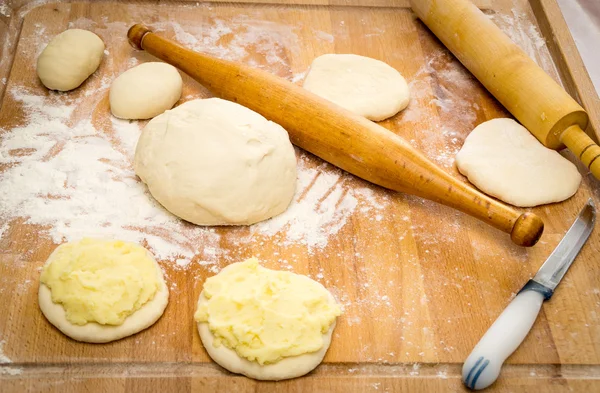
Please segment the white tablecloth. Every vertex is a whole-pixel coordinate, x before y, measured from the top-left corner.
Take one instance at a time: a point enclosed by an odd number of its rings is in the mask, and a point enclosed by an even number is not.
[[[558,0],[558,2],[584,62],[596,89],[600,95],[600,0]]]

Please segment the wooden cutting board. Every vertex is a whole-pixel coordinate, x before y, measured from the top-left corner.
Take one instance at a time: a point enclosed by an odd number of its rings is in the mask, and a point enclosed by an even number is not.
[[[109,188],[95,190],[91,201],[75,201],[89,180],[106,174],[82,170],[80,179],[65,198],[51,194],[32,177],[28,187],[9,189],[6,206],[27,195],[14,213],[5,212],[0,227],[0,391],[217,391],[464,391],[460,378],[462,361],[510,299],[535,272],[559,241],[588,197],[600,204],[597,181],[584,172],[581,188],[569,201],[531,209],[547,223],[540,243],[529,250],[513,245],[505,234],[457,211],[413,196],[391,192],[366,183],[299,150],[299,189],[289,214],[276,221],[249,228],[201,228],[179,222],[154,205],[158,215],[168,217],[166,226],[144,226],[123,213],[107,222],[93,215],[106,209],[101,201],[121,199]],[[465,180],[453,166],[453,158],[472,128],[485,120],[509,115],[413,15],[404,0],[293,1],[228,3],[122,2],[60,2],[42,5],[9,3],[2,12],[3,55],[0,70],[3,74],[0,142],[5,144],[19,126],[38,135],[56,117],[67,126],[54,145],[37,160],[43,169],[57,156],[68,158],[67,148],[86,138],[94,138],[120,154],[121,159],[101,157],[115,171],[129,187],[138,187],[131,168],[131,133],[138,133],[144,122],[112,122],[107,97],[111,80],[127,68],[152,58],[129,47],[124,33],[130,25],[139,21],[192,48],[258,66],[300,84],[313,58],[324,53],[353,53],[381,59],[400,71],[411,85],[412,99],[409,109],[380,124],[405,138],[457,178]],[[276,383],[259,382],[227,373],[210,361],[201,344],[192,317],[203,281],[227,264],[256,255],[266,266],[310,275],[331,289],[344,308],[323,366],[304,378]],[[176,251],[160,261],[171,287],[170,304],[157,324],[138,335],[106,345],[81,344],[65,337],[44,319],[37,305],[38,271],[62,235],[77,236],[77,228],[58,228],[66,223],[82,225],[80,235],[132,232],[161,257],[170,243]],[[597,261],[600,233],[595,231],[551,301],[546,303],[529,337],[508,361],[501,377],[490,391],[600,391],[600,272]],[[596,122],[600,106],[554,0],[496,0],[476,3],[582,103]],[[101,36],[108,49],[100,69],[78,89],[66,94],[50,93],[37,81],[34,64],[37,55],[50,38],[68,27],[88,28]],[[38,153],[37,149],[23,145],[10,150],[0,166],[5,178]],[[23,208],[27,201],[53,209],[58,199],[66,214],[42,221],[39,207]],[[204,88],[185,76],[184,100],[210,96]],[[93,135],[74,134],[84,122]],[[139,206],[125,199],[127,210]]]

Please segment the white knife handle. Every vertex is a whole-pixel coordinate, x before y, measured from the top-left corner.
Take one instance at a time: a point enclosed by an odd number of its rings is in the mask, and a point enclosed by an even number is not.
[[[536,319],[544,300],[550,296],[535,289],[528,289],[527,284],[523,289],[507,307],[488,330],[475,347],[465,362],[462,371],[464,384],[471,389],[478,390],[490,386],[497,378],[503,363],[518,347],[526,337]]]

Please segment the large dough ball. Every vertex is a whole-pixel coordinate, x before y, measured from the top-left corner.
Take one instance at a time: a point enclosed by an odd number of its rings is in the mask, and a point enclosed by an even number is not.
[[[571,197],[577,190],[582,179],[575,165],[556,152],[543,146],[528,130],[512,119],[500,118],[481,123],[471,132],[456,157],[457,167],[472,183],[484,192],[512,205],[526,207],[562,201]]]
[[[180,99],[182,92],[182,79],[176,68],[168,64],[160,62],[150,62],[141,64],[126,71],[114,80],[110,89],[110,106],[113,116],[124,119],[147,119],[152,118],[171,108]]]
[[[326,54],[316,58],[312,63],[310,70],[303,84],[304,88],[350,111],[374,121],[379,121],[390,117],[407,107],[409,100],[409,89],[405,80],[399,72],[384,62],[372,58],[351,54]]]
[[[105,47],[103,41],[95,34],[87,30],[75,29],[69,29],[54,37],[38,57],[37,66],[37,72],[40,79],[46,87],[53,90],[66,91],[74,89],[83,83],[98,67],[102,59]]]
[[[190,222],[201,225],[223,225],[250,224],[267,219],[285,211],[294,194],[296,181],[296,162],[294,150],[287,133],[281,126],[238,104],[215,98],[189,101],[152,119],[144,129],[137,144],[134,163],[136,173],[148,187],[152,195],[170,212]]]

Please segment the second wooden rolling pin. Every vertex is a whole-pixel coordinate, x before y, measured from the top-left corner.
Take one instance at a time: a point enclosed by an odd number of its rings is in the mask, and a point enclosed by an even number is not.
[[[600,148],[584,131],[588,124],[588,116],[582,107],[572,98],[483,13],[470,0],[410,0],[413,11],[440,40],[507,109],[545,146],[552,149],[559,149],[566,145],[590,170],[594,177],[600,180]]]
[[[361,116],[356,115],[290,82],[264,71],[238,63],[223,60],[189,50],[171,41],[153,33],[143,25],[135,25],[127,32],[131,44],[177,67],[222,98],[242,104],[284,127],[288,132],[294,144],[355,175],[386,188],[417,195],[455,208],[471,215],[511,235],[512,242],[524,246],[532,246],[537,242],[543,230],[543,221],[532,213],[520,213],[486,196],[446,173],[413,148],[403,139],[392,132]]]

